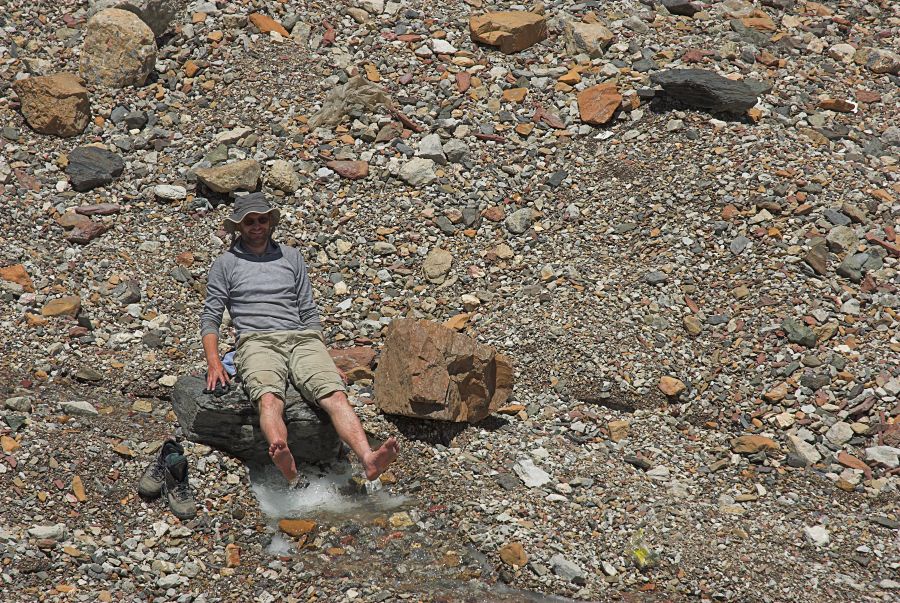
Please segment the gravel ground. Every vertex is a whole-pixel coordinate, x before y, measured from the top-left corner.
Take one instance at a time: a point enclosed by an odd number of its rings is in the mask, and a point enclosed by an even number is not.
[[[90,88],[92,119],[83,133],[70,139],[38,134],[25,123],[10,83],[30,75],[77,70],[88,6],[86,1],[5,0],[0,22],[0,269],[21,265],[33,286],[0,272],[0,438],[0,592],[4,601],[549,601],[558,600],[891,601],[900,589],[898,246],[898,77],[852,61],[856,47],[895,51],[900,45],[900,5],[892,2],[711,2],[691,18],[632,1],[544,3],[549,39],[512,56],[469,40],[468,16],[489,10],[529,8],[504,2],[193,2],[175,13],[147,84],[120,89]],[[371,402],[371,382],[356,382],[351,392],[366,429],[377,438],[399,437],[402,456],[383,485],[387,495],[406,495],[402,509],[312,515],[317,530],[285,550],[271,551],[276,521],[260,511],[245,467],[220,453],[186,442],[199,515],[186,523],[136,496],[135,481],[164,438],[178,429],[168,398],[174,375],[204,371],[197,322],[208,265],[228,244],[221,225],[230,201],[199,183],[194,170],[240,159],[259,161],[263,188],[283,210],[280,238],[304,251],[331,344],[380,347],[384,326],[399,315],[444,321],[467,312],[466,332],[515,359],[516,385],[510,409],[477,425],[457,426],[383,416]],[[650,74],[686,66],[762,83],[758,105],[747,115],[710,114],[651,93]],[[328,94],[359,74],[383,87],[395,108],[357,106],[337,125],[311,127]],[[74,148],[97,143],[125,160],[122,176],[88,192],[75,192],[65,170]],[[578,90],[613,78],[627,104],[602,128],[580,122]],[[604,22],[616,37],[599,59],[565,52],[565,20]],[[116,203],[118,211],[90,219],[108,229],[83,245],[66,239],[74,208]],[[438,284],[422,274],[426,256],[437,247],[453,254],[451,269]],[[256,12],[274,17],[290,31],[289,38],[261,34],[245,17]],[[325,166],[331,160],[366,161],[368,177],[349,181]],[[44,317],[46,304],[67,295],[81,298],[78,316]],[[641,533],[652,565],[641,570],[631,554]],[[745,26],[756,10],[772,20],[769,30]],[[173,201],[154,193],[159,184],[185,188]],[[122,115],[142,111],[148,122],[131,130]],[[511,88],[528,89],[523,103],[503,99]],[[96,414],[80,415],[70,402],[89,401]],[[580,64],[580,84],[557,83]]]

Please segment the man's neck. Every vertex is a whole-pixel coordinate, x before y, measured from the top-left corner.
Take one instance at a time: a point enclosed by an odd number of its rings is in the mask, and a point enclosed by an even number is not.
[[[241,241],[241,246],[245,252],[249,253],[253,255],[260,256],[264,255],[268,248],[269,240],[266,240],[265,242],[259,245],[254,246],[249,244],[245,241]]]

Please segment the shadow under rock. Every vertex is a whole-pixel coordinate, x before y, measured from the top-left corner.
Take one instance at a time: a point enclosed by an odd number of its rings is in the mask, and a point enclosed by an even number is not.
[[[462,422],[453,422],[414,418],[397,415],[385,415],[386,420],[392,423],[405,438],[424,442],[430,444],[440,444],[448,447],[454,439],[468,428],[473,426],[493,432],[510,424],[508,420],[498,416],[490,416],[477,423],[473,424]]]

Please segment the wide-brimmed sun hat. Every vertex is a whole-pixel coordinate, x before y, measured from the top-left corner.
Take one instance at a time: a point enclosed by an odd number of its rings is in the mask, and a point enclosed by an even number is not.
[[[262,192],[247,194],[235,200],[232,213],[224,221],[224,228],[226,232],[234,234],[237,229],[237,225],[250,213],[271,214],[271,227],[273,228],[280,222],[280,211],[271,205]]]

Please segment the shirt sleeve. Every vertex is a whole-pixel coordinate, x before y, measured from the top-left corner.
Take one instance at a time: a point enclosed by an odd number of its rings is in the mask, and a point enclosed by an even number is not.
[[[319,312],[314,299],[306,264],[301,254],[297,250],[299,273],[298,271],[297,294],[297,304],[299,317],[305,328],[322,330],[321,322]]]
[[[200,318],[200,332],[201,338],[206,335],[212,333],[218,334],[222,321],[223,314],[228,298],[228,293],[223,262],[221,257],[215,260],[210,269],[207,282],[207,292]]]

